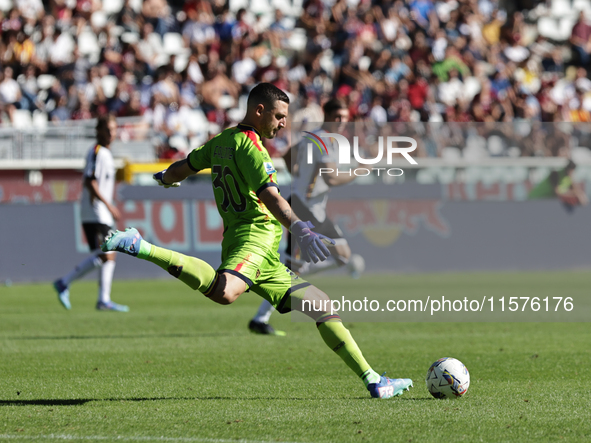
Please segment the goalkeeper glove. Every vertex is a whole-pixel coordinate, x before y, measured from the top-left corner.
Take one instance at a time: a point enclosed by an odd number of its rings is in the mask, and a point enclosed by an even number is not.
[[[290,232],[295,236],[295,239],[301,250],[301,258],[307,262],[313,261],[315,263],[326,260],[331,255],[326,245],[330,245],[334,246],[335,242],[328,237],[321,234],[316,233],[311,230],[314,226],[310,221],[305,222],[300,220],[293,223],[290,228]]]
[[[182,184],[179,182],[175,182],[170,184],[163,181],[163,176],[166,171],[166,169],[164,170],[159,172],[153,175],[153,179],[157,182],[159,186],[163,186],[164,188],[177,187],[178,187]]]

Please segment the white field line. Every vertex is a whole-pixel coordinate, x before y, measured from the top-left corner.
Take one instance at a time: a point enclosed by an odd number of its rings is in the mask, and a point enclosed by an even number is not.
[[[166,442],[191,442],[214,443],[271,443],[271,441],[265,441],[242,439],[217,439],[194,437],[176,437],[154,436],[79,436],[63,434],[33,435],[0,434],[0,440],[54,440],[77,441],[143,441]],[[290,442],[281,442],[288,443]]]

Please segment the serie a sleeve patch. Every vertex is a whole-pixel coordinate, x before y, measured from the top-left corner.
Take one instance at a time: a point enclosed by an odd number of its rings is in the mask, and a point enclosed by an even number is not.
[[[264,167],[267,174],[270,175],[276,172],[276,170],[271,162],[264,162]]]

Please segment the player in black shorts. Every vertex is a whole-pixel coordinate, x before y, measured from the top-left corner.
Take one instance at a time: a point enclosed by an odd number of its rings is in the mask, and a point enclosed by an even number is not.
[[[71,309],[69,293],[69,287],[71,283],[95,269],[100,268],[98,297],[96,310],[125,312],[130,311],[128,307],[111,301],[110,296],[115,264],[116,253],[104,253],[100,250],[100,246],[108,235],[114,228],[115,221],[121,216],[113,202],[115,179],[115,170],[110,145],[116,136],[117,124],[113,116],[103,116],[98,119],[96,130],[97,134],[97,144],[89,149],[86,160],[86,165],[83,176],[84,183],[81,204],[81,216],[83,229],[92,254],[80,263],[66,275],[54,281],[54,287],[57,292],[60,303],[67,309]]]

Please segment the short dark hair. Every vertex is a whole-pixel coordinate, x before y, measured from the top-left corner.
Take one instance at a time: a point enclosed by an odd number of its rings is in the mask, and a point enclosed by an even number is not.
[[[108,125],[111,120],[115,120],[115,116],[112,114],[104,114],[97,118],[96,132],[97,144],[104,146],[108,146],[111,142],[111,138],[110,131]]]
[[[247,104],[248,108],[256,107],[258,104],[262,104],[266,107],[273,108],[276,101],[282,101],[288,104],[290,103],[289,97],[280,89],[269,83],[260,83],[251,90],[249,94]]]
[[[325,115],[331,114],[339,110],[343,109],[347,109],[347,108],[342,100],[335,98],[333,98],[325,103],[323,106],[323,111]]]

